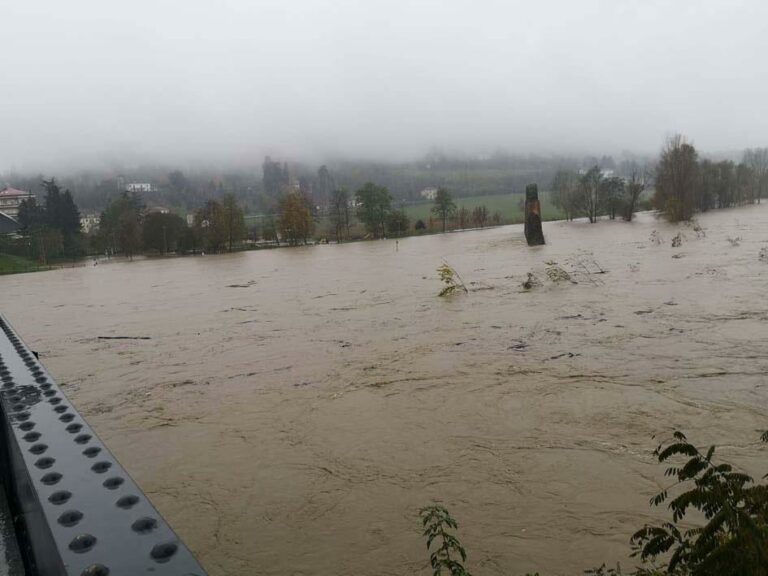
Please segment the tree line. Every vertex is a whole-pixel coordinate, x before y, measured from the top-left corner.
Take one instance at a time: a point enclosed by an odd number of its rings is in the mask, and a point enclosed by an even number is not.
[[[628,222],[639,208],[656,208],[671,221],[689,220],[695,213],[717,208],[724,208],[760,202],[768,189],[768,148],[746,149],[739,164],[729,160],[716,161],[700,158],[694,146],[681,135],[675,135],[666,142],[656,164],[626,161],[617,166],[618,174],[597,164],[586,170],[560,169],[552,180],[552,201],[571,220],[577,217],[587,217],[593,224],[601,215],[613,219],[619,216]],[[653,197],[643,200],[643,193],[653,188]]]
[[[170,253],[205,252],[218,253],[232,250],[242,241],[246,234],[243,211],[232,194],[225,194],[221,200],[210,199],[200,208],[194,212],[191,226],[179,215],[166,211],[148,210],[138,193],[125,192],[111,201],[101,216],[99,228],[93,235],[93,242],[96,252],[110,254],[122,254],[129,257],[141,252],[165,254]]]
[[[21,245],[17,247],[19,255],[38,260],[44,264],[59,258],[75,258],[81,255],[83,251],[80,218],[80,214],[69,189],[62,190],[54,178],[42,181],[42,187],[45,195],[42,204],[38,204],[35,198],[26,199],[20,204],[17,217],[20,225]]]
[[[662,151],[656,171],[654,205],[671,221],[689,220],[695,212],[703,212],[715,208],[725,208],[760,202],[768,186],[768,148],[747,149],[743,155],[742,161],[737,164],[731,161],[714,162],[707,159],[700,159],[695,147],[680,134],[668,139]]]

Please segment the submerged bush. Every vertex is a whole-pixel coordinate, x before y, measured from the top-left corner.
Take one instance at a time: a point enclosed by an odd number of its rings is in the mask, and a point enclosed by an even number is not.
[[[660,444],[653,453],[659,462],[668,464],[664,476],[675,478],[674,483],[651,499],[651,506],[666,504],[673,518],[658,525],[647,524],[633,534],[630,540],[634,557],[639,557],[643,565],[626,575],[632,576],[768,576],[768,492],[767,475],[758,483],[746,473],[735,470],[731,464],[714,462],[715,445],[703,453],[689,442],[683,433],[675,432],[669,442]],[[446,529],[457,530],[458,526],[446,508],[436,505],[421,510],[428,551],[437,538],[440,544],[430,557],[433,575],[469,576],[464,566],[466,554],[456,535]],[[591,576],[622,576],[621,567],[611,568],[604,565],[583,572]],[[704,524],[691,527],[690,519],[683,527],[683,522],[691,511],[696,511]],[[761,437],[761,442],[768,442],[768,430]]]

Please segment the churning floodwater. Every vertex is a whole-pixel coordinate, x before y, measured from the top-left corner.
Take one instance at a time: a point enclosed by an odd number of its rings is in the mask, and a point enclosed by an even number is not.
[[[671,226],[644,213],[637,222],[545,223],[546,247],[527,248],[519,226],[406,239],[240,253],[229,255],[119,262],[0,278],[2,310],[104,440],[213,576],[259,574],[405,575],[430,572],[417,509],[439,498],[457,517],[470,568],[475,574],[576,573],[604,562],[627,561],[629,534],[664,512],[650,507],[647,500],[666,482],[651,453],[660,436],[679,428],[698,444],[720,443],[722,456],[756,475],[768,472],[768,460],[758,444],[759,431],[768,428],[768,265],[759,255],[768,245],[768,205],[702,214],[699,226]],[[460,274],[471,292],[438,299],[441,286],[435,269],[446,259]],[[545,270],[556,262],[576,283],[550,281]],[[530,271],[542,283],[528,292],[520,286]],[[678,232],[683,244],[670,246]]]

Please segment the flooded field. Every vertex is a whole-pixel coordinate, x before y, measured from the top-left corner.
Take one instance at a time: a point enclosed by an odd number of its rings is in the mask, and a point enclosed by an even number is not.
[[[0,278],[1,309],[213,576],[256,574],[404,575],[429,573],[417,510],[435,499],[444,501],[458,520],[471,571],[480,575],[515,575],[532,569],[549,574],[575,574],[606,561],[627,560],[629,534],[659,513],[647,501],[665,481],[652,456],[653,436],[679,427],[699,444],[722,443],[722,456],[756,474],[768,473],[768,460],[756,441],[768,425],[768,264],[758,257],[768,243],[768,205],[703,214],[700,229],[672,226],[644,214],[634,223],[545,223],[546,247],[526,248],[520,226],[402,240],[374,242],[173,259],[126,262]],[[440,300],[436,269],[444,258],[459,271],[471,293]],[[546,275],[547,262],[557,262],[577,283],[551,282]],[[543,284],[528,292],[520,287],[530,270]],[[680,231],[682,246],[670,246]]]

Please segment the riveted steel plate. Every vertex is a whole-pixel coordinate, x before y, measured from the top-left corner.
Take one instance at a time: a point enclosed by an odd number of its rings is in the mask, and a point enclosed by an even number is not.
[[[4,470],[11,503],[17,516],[16,527],[28,572],[44,576],[126,576],[149,575],[205,576],[205,571],[68,399],[50,375],[1,314],[0,316],[0,405],[1,409]]]

